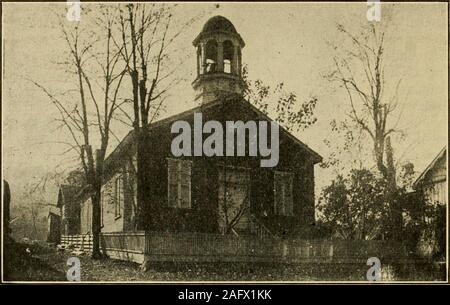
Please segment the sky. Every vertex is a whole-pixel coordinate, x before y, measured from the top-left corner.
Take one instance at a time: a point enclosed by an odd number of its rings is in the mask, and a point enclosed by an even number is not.
[[[304,131],[294,134],[301,140],[324,157],[330,155],[330,149],[322,141],[330,135],[330,121],[344,119],[348,110],[348,100],[343,92],[335,88],[323,77],[332,67],[333,51],[327,42],[341,43],[336,38],[336,23],[343,23],[351,31],[358,31],[366,22],[367,3],[322,3],[200,3],[180,4],[173,18],[186,18],[203,13],[202,17],[179,37],[178,45],[186,52],[195,52],[192,42],[206,21],[214,15],[222,15],[231,21],[246,43],[242,51],[243,63],[248,65],[250,79],[261,79],[272,86],[283,81],[287,90],[295,91],[301,101],[313,95],[319,99],[316,110],[317,123]],[[64,43],[52,11],[65,15],[66,4],[30,3],[2,3],[3,13],[2,122],[2,164],[3,176],[9,183],[13,196],[26,190],[27,184],[44,175],[73,165],[73,156],[61,154],[68,148],[55,142],[67,140],[67,132],[58,129],[55,120],[58,114],[46,96],[27,79],[35,80],[55,92],[70,85],[74,80],[55,63],[63,58]],[[381,23],[389,21],[389,31],[386,37],[386,78],[391,85],[402,79],[401,95],[402,105],[400,125],[406,132],[406,138],[393,144],[396,155],[404,161],[412,161],[418,173],[427,166],[447,142],[448,106],[447,3],[398,3],[394,5],[382,4]],[[180,71],[187,80],[174,88],[163,116],[168,116],[196,106],[191,82],[195,79],[196,64],[194,55],[184,62]],[[332,177],[329,172],[316,166],[316,196]],[[49,201],[56,200],[56,185],[48,189],[45,195]],[[124,126],[117,126],[114,131],[120,139],[130,130]],[[110,147],[114,148],[118,142],[112,142]]]

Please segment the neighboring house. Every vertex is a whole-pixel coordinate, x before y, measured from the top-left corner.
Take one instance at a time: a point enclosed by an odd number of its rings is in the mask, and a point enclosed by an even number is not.
[[[48,221],[47,240],[48,242],[55,243],[59,243],[60,241],[61,231],[60,233],[61,225],[61,220],[60,211],[57,209],[51,209],[49,212],[47,220]]]
[[[59,189],[57,204],[56,206],[60,209],[61,221],[61,234],[68,235],[79,234],[80,230],[80,205],[78,197],[79,192],[80,188],[77,186],[65,185],[61,185]]]
[[[447,150],[445,146],[434,159],[426,168],[416,180],[413,185],[414,190],[422,190],[427,197],[430,202],[435,203],[439,203],[445,205],[448,203],[448,199],[447,194],[448,190],[447,181]]]
[[[264,230],[268,233],[280,236],[299,234],[304,227],[314,224],[314,165],[322,161],[321,156],[280,126],[279,149],[279,163],[274,167],[260,167],[260,160],[269,157],[251,156],[239,156],[233,157],[211,156],[174,157],[171,150],[172,139],[177,135],[171,133],[171,125],[177,121],[185,121],[194,127],[194,116],[202,113],[203,122],[213,120],[223,123],[227,121],[273,121],[243,98],[242,60],[241,49],[246,45],[230,21],[223,17],[217,16],[210,19],[193,43],[197,51],[197,78],[193,83],[199,106],[151,124],[148,147],[150,180],[149,191],[141,204],[144,209],[147,221],[145,229],[149,231],[173,231],[216,233],[227,231],[236,234],[254,234]],[[131,231],[135,229],[136,195],[136,152],[134,133],[130,132],[107,158],[104,164],[105,173],[101,204],[102,232],[112,232]],[[92,207],[88,193],[79,197],[80,229],[64,230],[70,232],[90,233],[92,221]],[[64,201],[66,197],[64,191],[60,190],[61,206],[66,208],[63,218],[65,225],[71,224],[72,218],[67,215],[67,207],[76,207]],[[245,135],[248,146],[248,130]],[[230,225],[235,222],[230,231]]]
[[[413,184],[413,188],[426,196],[427,200],[431,204],[433,216],[425,214],[423,219],[429,224],[433,224],[433,226],[421,232],[417,246],[417,253],[422,256],[427,257],[437,257],[445,260],[446,238],[445,228],[446,224],[446,211],[448,202],[447,169],[447,149],[445,146],[434,159],[426,168],[416,180]]]

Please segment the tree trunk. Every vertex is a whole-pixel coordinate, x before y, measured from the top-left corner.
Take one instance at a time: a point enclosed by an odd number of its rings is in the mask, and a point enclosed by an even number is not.
[[[393,153],[393,149],[391,145],[390,137],[386,137],[386,151],[387,175],[388,181],[391,187],[396,188],[396,172],[394,162]]]
[[[388,179],[388,172],[384,162],[385,146],[385,138],[377,133],[374,140],[374,149],[375,159],[377,167],[378,170],[383,177],[383,178]]]
[[[101,258],[102,256],[100,249],[100,236],[102,223],[101,210],[101,192],[102,182],[103,168],[104,150],[96,150],[96,159],[95,174],[93,178],[93,182],[90,184],[94,187],[92,188],[93,193],[91,197],[92,205],[92,227],[93,239],[92,258],[95,259]]]
[[[92,235],[93,233],[92,257],[93,259],[97,259],[101,258],[100,243],[101,221],[101,208],[100,204],[101,198],[99,194],[100,194],[100,188],[98,188],[91,197],[92,203]]]
[[[141,127],[137,137],[137,175],[137,208],[138,206],[136,229],[139,230],[148,230],[150,225],[151,209],[151,200],[150,196],[151,192],[151,182],[149,178],[150,174],[150,167],[151,159],[148,151],[149,147],[149,132],[147,127]]]
[[[140,128],[136,134],[136,151],[137,163],[136,170],[137,200],[136,207],[137,205],[136,222],[136,230],[145,230],[145,215],[144,200],[145,196],[144,187],[145,183],[144,174],[143,158],[144,152],[143,145],[143,141]]]
[[[389,186],[388,188],[390,203],[390,211],[392,222],[392,233],[393,238],[398,240],[402,238],[403,219],[402,212],[402,208],[399,203],[399,198],[397,198],[396,193],[397,188],[396,181],[396,173],[393,156],[393,149],[391,145],[390,137],[386,137],[386,159],[387,167],[386,165],[387,173],[387,177]]]

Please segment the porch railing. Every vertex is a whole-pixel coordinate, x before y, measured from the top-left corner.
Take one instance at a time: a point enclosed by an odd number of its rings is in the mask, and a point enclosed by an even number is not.
[[[253,214],[250,214],[249,221],[250,219],[250,231],[261,239],[265,239],[269,238],[276,239],[276,237],[267,227],[258,217]]]

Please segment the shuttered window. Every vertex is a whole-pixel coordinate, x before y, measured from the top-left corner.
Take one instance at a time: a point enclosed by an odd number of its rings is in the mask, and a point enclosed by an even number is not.
[[[115,188],[114,213],[116,218],[120,217],[121,215],[121,209],[123,206],[124,199],[123,186],[123,180],[121,175],[119,175],[116,179],[115,184]]]
[[[280,215],[289,216],[293,216],[293,174],[288,172],[284,172],[276,171],[274,175],[274,197],[275,201],[274,204],[274,208],[275,214]]]
[[[168,206],[175,208],[191,208],[191,181],[192,165],[191,161],[182,160],[174,159],[168,159]]]

